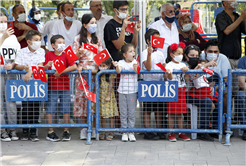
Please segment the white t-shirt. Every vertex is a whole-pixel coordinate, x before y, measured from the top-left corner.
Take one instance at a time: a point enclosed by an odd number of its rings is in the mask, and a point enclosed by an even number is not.
[[[118,92],[121,93],[126,94],[137,93],[138,91],[138,83],[137,78],[138,80],[138,75],[136,74],[121,74],[120,79],[119,87],[118,88]],[[122,70],[134,70],[133,65],[137,63],[137,62],[135,59],[130,63],[125,62],[125,60],[120,60],[118,63],[120,64],[118,65],[122,67]]]
[[[10,36],[4,40],[4,41],[0,47],[0,54],[2,54],[5,62],[5,65],[8,64],[12,63],[15,59],[17,57],[18,53],[21,48],[21,47],[15,35],[12,35]],[[0,34],[0,39],[2,36],[2,34]],[[4,66],[1,66],[1,70],[2,68]]]
[[[165,59],[163,53],[160,51],[158,50],[154,52],[151,55],[152,66],[151,70],[157,70],[161,69],[155,64],[159,63],[163,63],[161,64],[165,63]],[[164,80],[164,75],[162,74],[143,74],[143,80],[148,81],[159,81]],[[147,60],[147,53],[148,55],[147,49],[143,51],[141,55],[141,62],[144,70],[145,68],[146,70],[146,68],[143,62]]]
[[[58,20],[54,23],[56,24],[53,26],[52,34],[55,35],[59,34],[63,36],[65,40],[65,45],[66,47],[70,45],[72,47],[75,36],[79,34],[80,30],[81,30],[82,24],[80,21],[76,20],[74,20],[69,30],[66,29],[64,24],[64,20]]]
[[[173,78],[172,81],[178,81],[178,87],[184,87],[186,86],[184,76],[186,74],[173,74]],[[180,64],[175,63],[172,61],[166,64],[166,69],[172,69],[170,70],[176,69],[180,69],[184,67],[186,67],[186,65],[182,62],[178,63]]]
[[[40,32],[42,34],[42,38],[41,42],[42,44],[40,45],[45,46],[44,36],[45,37],[47,34],[48,38],[47,36],[48,44],[48,50],[50,51],[54,51],[54,49],[52,48],[50,40],[53,35],[52,33],[53,27],[55,24],[55,22],[58,20],[51,20],[49,21],[45,24],[43,28]]]

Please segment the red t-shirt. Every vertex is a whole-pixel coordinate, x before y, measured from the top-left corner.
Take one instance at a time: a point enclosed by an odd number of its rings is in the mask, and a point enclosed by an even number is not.
[[[62,75],[59,77],[58,78],[53,75],[49,75],[48,78],[48,89],[51,90],[70,90],[69,81],[69,77],[66,73],[66,75]],[[58,57],[58,55],[55,55],[54,51],[50,51],[46,53],[45,61],[44,65],[45,65],[50,61],[52,61]],[[75,64],[75,62],[70,63],[66,55],[66,53],[61,53],[63,54],[59,56],[61,60],[66,68]],[[52,70],[52,66],[47,69]]]
[[[19,30],[17,27],[13,26],[14,28],[14,35],[17,37],[21,36],[24,32],[24,30]],[[28,45],[25,38],[19,42],[21,46],[21,48],[27,47]],[[38,30],[35,24],[34,24],[27,22],[23,22],[34,30],[37,30],[38,32]]]

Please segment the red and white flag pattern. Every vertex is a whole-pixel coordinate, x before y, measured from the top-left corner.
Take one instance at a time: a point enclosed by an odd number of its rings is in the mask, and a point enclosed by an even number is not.
[[[105,49],[99,53],[95,56],[93,58],[95,62],[98,66],[107,59],[111,58],[111,57],[107,49]]]
[[[38,69],[40,76],[40,80],[43,82],[47,82],[47,77],[46,79],[45,71],[43,66],[39,66]]]
[[[129,23],[126,29],[126,32],[134,33],[134,31],[135,23],[133,21],[130,25]]]
[[[140,71],[141,69],[139,65],[139,55],[138,55],[136,60],[137,62],[137,71],[139,75],[140,73]]]
[[[32,66],[32,70],[34,79],[40,79],[37,67],[36,66]]]
[[[89,86],[86,81],[85,81],[81,75],[80,74],[81,80],[81,81],[78,88],[85,91],[87,99],[91,100],[91,101],[96,103],[96,97],[95,93],[92,92],[88,90]],[[83,86],[83,88],[80,87]]]
[[[159,68],[165,72],[166,72],[166,68],[162,65],[163,64],[159,62],[159,63],[156,64]]]
[[[163,49],[165,40],[165,38],[155,36],[151,36],[151,46],[156,48],[160,48]]]
[[[54,67],[55,67],[58,73],[60,73],[66,69],[66,68],[58,56],[55,60],[53,60]]]
[[[66,55],[70,62],[71,63],[77,60],[78,60],[78,58],[74,52],[73,51],[71,46],[70,45],[64,50],[66,54]]]
[[[80,89],[84,91],[86,91],[84,90],[89,88],[89,86],[82,76],[80,74],[81,80],[81,81],[78,87]]]
[[[85,49],[86,49],[93,52],[93,53],[97,54],[98,50],[98,49],[91,45],[84,43],[83,42],[84,48]]]

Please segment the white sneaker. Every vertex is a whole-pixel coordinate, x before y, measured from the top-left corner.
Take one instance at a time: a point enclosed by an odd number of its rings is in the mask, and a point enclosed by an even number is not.
[[[129,133],[128,137],[129,137],[130,142],[135,142],[136,140],[135,135],[134,137],[134,133]]]
[[[19,139],[17,136],[16,131],[17,130],[12,130],[14,131],[10,131],[9,136],[13,142],[14,141],[15,141]]]
[[[6,131],[5,131],[1,133],[1,141],[8,142],[12,141],[11,140],[11,139]]]
[[[127,133],[123,133],[122,138],[122,142],[128,142],[128,134]]]
[[[96,132],[94,127],[92,130],[91,138],[95,139],[96,137]]]
[[[87,129],[85,128],[81,130],[80,133],[80,139],[83,140],[87,139]]]

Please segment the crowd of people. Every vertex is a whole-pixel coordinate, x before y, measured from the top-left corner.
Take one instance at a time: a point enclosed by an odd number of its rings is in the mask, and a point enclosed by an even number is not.
[[[136,60],[135,50],[137,46],[139,32],[141,28],[141,20],[135,22],[133,33],[126,31],[128,25],[132,24],[130,20],[132,16],[128,16],[129,5],[126,0],[113,2],[114,17],[102,14],[102,3],[98,0],[90,0],[90,6],[91,14],[84,14],[80,21],[74,19],[74,8],[71,2],[62,2],[57,5],[58,20],[49,21],[44,25],[40,20],[40,11],[39,7],[33,7],[29,13],[29,22],[26,22],[26,12],[23,5],[18,4],[13,7],[13,13],[14,21],[8,25],[6,15],[0,12],[0,50],[6,64],[0,69],[11,70],[24,70],[28,72],[20,78],[27,82],[33,79],[32,66],[44,66],[44,70],[56,70],[52,61],[59,57],[66,69],[60,73],[56,72],[48,77],[48,100],[45,107],[46,115],[46,123],[53,124],[53,115],[57,113],[57,103],[60,98],[60,112],[63,113],[64,123],[69,123],[70,113],[70,77],[65,73],[76,70],[80,73],[84,70],[92,70],[92,83],[95,83],[95,77],[98,72],[104,70],[115,69],[118,74],[104,74],[100,79],[100,107],[101,124],[104,129],[107,118],[111,128],[115,128],[115,117],[120,116],[120,128],[135,128],[135,113],[137,105],[138,81],[138,63],[142,64],[142,68],[149,71],[159,69],[156,64],[161,63],[166,69],[165,74],[143,74],[143,81],[162,81],[166,80],[178,82],[178,102],[143,102],[143,123],[145,128],[151,128],[151,113],[154,112],[157,127],[174,129],[176,124],[179,129],[183,129],[183,115],[187,113],[187,104],[196,105],[200,110],[199,129],[209,129],[211,120],[214,129],[218,128],[218,101],[216,95],[218,80],[215,75],[201,74],[186,74],[187,69],[196,69],[209,68],[221,74],[226,85],[228,70],[236,68],[245,69],[245,57],[241,57],[241,33],[245,33],[246,8],[240,15],[233,11],[237,8],[237,0],[221,0],[225,10],[217,15],[215,24],[219,38],[206,41],[196,31],[197,27],[192,23],[189,15],[180,13],[181,5],[166,3],[160,7],[161,16],[157,18],[150,24],[145,34],[146,49],[140,53],[140,62]],[[5,124],[6,118],[9,124],[17,124],[17,115],[20,111],[22,119],[22,124],[38,124],[40,102],[34,101],[22,101],[22,111],[18,110],[15,102],[6,100],[6,81],[18,79],[15,75],[7,74],[1,74],[1,124]],[[81,81],[80,76],[75,79],[75,100],[73,108],[73,113],[77,123],[86,123],[87,118],[87,101],[86,92],[78,88]],[[245,75],[234,76],[234,80],[238,79],[239,89],[233,89],[237,109],[242,123],[246,125],[245,90]],[[5,129],[1,128],[1,141],[19,140],[15,128]],[[35,128],[24,128],[20,140],[27,140],[38,141],[39,139]],[[92,58],[104,49],[108,50],[112,58],[106,60],[98,66]],[[156,133],[148,132],[144,134],[144,139],[153,140],[166,139],[165,133]],[[165,38],[164,48],[156,48],[151,45],[151,36]],[[64,50],[67,46],[71,46],[78,59],[78,63],[69,61]],[[219,136],[205,133],[198,133],[198,139],[212,141]],[[52,141],[60,141],[53,128],[49,128],[46,139]],[[100,140],[111,140],[115,137],[113,132],[100,132]],[[128,133],[122,133],[122,141],[137,141],[133,132]],[[69,128],[65,128],[62,137],[62,141],[69,141],[72,137]],[[227,89],[223,88],[223,112],[227,112]],[[87,139],[87,129],[80,129],[80,139]],[[172,142],[177,141],[174,133],[167,133],[167,139]],[[179,133],[177,138],[187,141],[191,139],[184,133]],[[85,43],[97,48],[97,52],[93,52],[84,48]],[[134,70],[137,74],[120,74],[122,70]],[[174,69],[181,69],[184,74],[173,74]],[[95,104],[92,104],[91,113],[95,114]],[[92,129],[92,138],[96,137],[95,128]],[[246,130],[241,138],[246,141]]]

